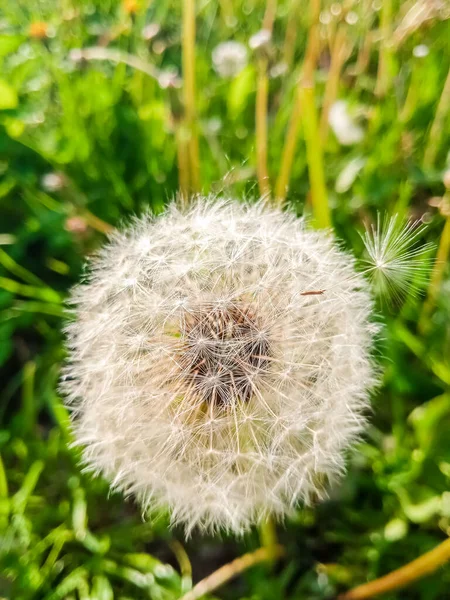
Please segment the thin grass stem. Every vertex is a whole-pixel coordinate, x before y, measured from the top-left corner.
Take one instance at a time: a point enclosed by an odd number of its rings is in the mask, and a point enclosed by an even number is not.
[[[421,316],[419,322],[419,331],[424,334],[429,326],[429,319],[437,300],[446,268],[447,268],[450,255],[450,214],[447,214],[443,230],[440,239],[436,257],[428,288],[427,297],[424,303]],[[450,202],[450,191],[444,198]]]
[[[424,168],[431,168],[434,164],[438,152],[443,131],[444,131],[444,122],[450,109],[450,69],[449,69],[442,93],[437,107],[435,116],[432,124],[430,130],[424,153],[423,164]]]
[[[193,589],[182,597],[181,600],[198,600],[204,596],[212,592],[247,569],[257,564],[279,558],[284,555],[284,548],[280,545],[271,548],[263,547],[251,553],[246,554],[221,567],[216,571],[195,585]]]
[[[275,203],[281,207],[284,202],[287,194],[300,127],[302,110],[301,106],[302,88],[305,82],[308,82],[312,85],[316,65],[320,49],[320,44],[318,27],[318,23],[320,12],[320,0],[312,0],[310,4],[310,18],[311,22],[302,73],[302,75],[298,83],[297,94],[292,114],[290,119],[282,152],[279,173],[275,188]]]
[[[195,68],[195,48],[196,32],[195,9],[195,0],[184,0],[182,4],[183,8],[182,43],[183,91],[186,127],[189,133],[188,146],[189,152],[188,157],[190,169],[190,187],[191,191],[196,192],[200,190],[200,183],[199,150],[197,130],[196,91]]]
[[[441,566],[450,560],[450,539],[447,539],[434,549],[426,553],[404,566],[382,577],[371,582],[357,587],[339,596],[337,600],[360,600],[373,597],[399,588],[408,585],[421,578],[435,571]]]
[[[264,196],[270,196],[270,185],[267,164],[268,152],[267,148],[268,132],[267,118],[269,82],[267,74],[267,60],[261,57],[258,62],[258,71],[256,101],[256,142],[257,164],[257,175],[260,194]]]
[[[379,53],[378,69],[375,90],[375,95],[379,97],[385,96],[389,90],[391,84],[392,56],[391,39],[392,31],[393,9],[393,0],[383,0],[381,11],[380,24],[381,35]]]
[[[330,108],[336,99],[338,92],[340,79],[342,68],[349,53],[349,45],[344,26],[340,25],[337,31],[334,42],[332,51],[330,68],[325,89],[320,125],[320,137],[323,145],[325,145],[328,136],[329,126],[328,120]]]
[[[95,46],[86,48],[73,50],[72,59],[91,61],[91,60],[108,61],[120,64],[125,64],[135,69],[144,73],[159,82],[160,72],[158,68],[134,55],[115,49],[106,48],[99,46]]]
[[[255,123],[257,176],[259,189],[261,196],[268,197],[271,193],[270,183],[268,169],[268,112],[269,94],[268,59],[262,52],[257,61],[257,79],[256,102]],[[277,0],[267,0],[265,12],[262,25],[264,30],[272,32],[274,22],[276,14]]]
[[[296,98],[293,105],[293,111],[290,119],[282,152],[278,177],[276,182],[275,191],[275,202],[280,206],[284,203],[288,189],[289,182],[300,128],[301,118],[301,88],[299,87],[297,91]]]
[[[315,225],[320,228],[327,228],[331,227],[331,217],[326,190],[321,141],[319,135],[317,113],[315,102],[313,86],[304,85],[301,91],[302,122],[306,146],[307,161],[310,181],[312,206]]]

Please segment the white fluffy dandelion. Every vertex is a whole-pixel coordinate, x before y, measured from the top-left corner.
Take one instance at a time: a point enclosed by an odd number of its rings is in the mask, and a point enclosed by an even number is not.
[[[344,472],[345,451],[363,430],[369,391],[374,383],[370,349],[375,328],[370,322],[372,303],[363,278],[355,272],[353,259],[341,250],[327,233],[307,230],[304,221],[260,203],[250,205],[201,198],[184,213],[172,204],[163,216],[138,219],[125,233],[116,233],[93,261],[90,277],[73,292],[75,320],[68,327],[69,363],[62,386],[73,409],[75,438],[84,448],[84,459],[91,470],[105,475],[114,487],[136,495],[145,507],[169,507],[173,522],[213,530],[222,527],[238,533],[271,515],[282,517],[300,501],[309,502],[326,495],[326,485]]]
[[[234,41],[229,41],[218,44],[212,52],[212,60],[214,69],[222,78],[229,78],[237,76],[246,66],[248,61],[248,55],[246,47],[241,43]]]

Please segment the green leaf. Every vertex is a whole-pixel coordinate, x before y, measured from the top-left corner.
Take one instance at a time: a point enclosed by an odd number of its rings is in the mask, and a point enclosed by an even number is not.
[[[15,53],[16,51],[26,38],[20,35],[0,35],[0,57],[6,56],[9,54]]]
[[[18,105],[18,98],[17,94],[15,90],[6,80],[0,79],[0,110],[11,109],[15,109]]]
[[[227,99],[228,114],[231,119],[236,119],[243,111],[247,105],[249,97],[255,87],[255,72],[252,67],[248,66],[233,80],[229,87]]]

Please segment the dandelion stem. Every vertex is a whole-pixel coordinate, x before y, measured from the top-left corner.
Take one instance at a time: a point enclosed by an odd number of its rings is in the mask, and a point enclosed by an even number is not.
[[[297,142],[301,120],[301,87],[297,92],[297,96],[294,102],[293,110],[288,127],[286,138],[283,148],[280,164],[279,174],[276,182],[275,191],[275,202],[280,206],[283,204],[286,197]]]
[[[439,292],[445,269],[446,269],[450,255],[450,213],[446,217],[444,228],[441,235],[435,262],[431,276],[427,297],[423,307],[422,313],[419,322],[419,329],[423,334],[427,330],[429,323],[429,318],[435,305]],[[450,192],[448,192],[444,198],[448,197],[450,202]]]
[[[437,107],[436,112],[429,134],[424,154],[423,164],[424,168],[431,168],[434,164],[437,153],[439,149],[439,145],[444,127],[443,127],[446,116],[450,109],[450,68],[449,70],[440,99]]]
[[[220,6],[220,10],[223,17],[226,25],[228,26],[233,23],[234,19],[233,3],[232,0],[220,0],[219,4]]]
[[[306,52],[303,67],[303,72],[298,84],[297,95],[289,124],[283,149],[281,159],[279,175],[275,187],[275,202],[280,206],[284,203],[288,188],[301,121],[301,107],[302,87],[305,82],[312,82],[320,46],[319,40],[318,23],[320,12],[320,0],[312,0],[310,5],[311,21]]]
[[[169,545],[173,552],[175,556],[180,568],[182,581],[183,590],[192,588],[192,566],[187,553],[185,549],[181,543],[177,540],[172,540]]]
[[[275,18],[276,14],[277,4],[277,0],[267,0],[266,4],[266,8],[263,20],[263,29],[265,30],[272,31]]]
[[[216,589],[249,568],[261,562],[270,561],[283,556],[285,549],[281,546],[277,545],[270,548],[263,547],[251,553],[246,554],[221,567],[216,571],[195,585],[193,589],[182,597],[181,600],[197,600]]]
[[[37,408],[34,393],[36,366],[34,362],[30,361],[25,364],[23,370],[22,404],[22,411],[24,423],[24,429],[29,432],[35,424]]]
[[[183,81],[183,86],[185,117],[186,126],[189,133],[188,146],[189,152],[188,159],[190,167],[190,187],[193,192],[198,191],[200,186],[199,171],[199,154],[197,130],[196,99],[195,68],[195,43],[196,33],[195,10],[195,0],[183,0],[182,55]]]
[[[438,568],[450,560],[450,539],[447,539],[435,548],[409,563],[385,576],[363,585],[357,587],[339,596],[338,600],[359,600],[372,597],[407,585],[433,572]]]
[[[262,546],[269,549],[277,547],[278,542],[275,522],[269,516],[259,527],[260,538]]]
[[[283,46],[283,61],[289,71],[291,69],[295,51],[295,43],[299,25],[298,18],[296,18],[298,14],[298,8],[299,0],[291,0],[291,5],[289,11],[292,17],[288,19]]]
[[[189,175],[189,146],[182,123],[179,123],[176,127],[175,136],[176,134],[177,160],[178,174],[180,199],[183,206],[187,204],[189,196],[189,184],[190,180]]]
[[[257,170],[257,175],[259,188],[261,196],[269,196],[271,192],[270,187],[270,183],[267,164],[268,158],[267,142],[268,138],[268,111],[269,81],[267,73],[268,67],[268,58],[262,55],[258,58],[257,69],[258,74],[257,79],[256,104],[255,122],[256,138]],[[265,13],[263,20],[263,29],[271,32],[276,14],[277,0],[267,0]]]
[[[269,177],[267,167],[267,122],[268,100],[268,94],[269,84],[267,74],[267,60],[261,57],[258,62],[258,73],[256,99],[256,141],[257,163],[257,175],[260,192],[262,196],[270,195],[270,188]]]
[[[95,230],[105,235],[111,234],[114,230],[114,226],[110,224],[101,219],[88,210],[86,209],[81,212],[81,216],[90,227]]]
[[[330,108],[337,96],[341,72],[349,50],[344,26],[340,26],[335,37],[331,59],[330,69],[328,75],[324,96],[320,125],[320,137],[323,145],[325,145],[327,139],[329,127],[328,117]]]
[[[331,227],[331,218],[326,189],[323,162],[322,148],[318,130],[317,115],[314,96],[314,86],[306,85],[302,88],[301,95],[301,99],[303,114],[303,127],[306,146],[307,161],[309,173],[313,213],[316,226],[320,228],[326,228]]]
[[[371,49],[373,44],[373,31],[368,31],[360,43],[358,54],[355,67],[355,74],[359,75],[365,72],[369,64],[370,60]]]
[[[78,50],[72,52],[77,53],[77,59],[86,60],[94,60],[107,61],[125,64],[135,69],[144,73],[159,82],[160,72],[158,68],[134,55],[115,49],[106,48],[99,46],[94,46]]]
[[[381,11],[381,20],[380,25],[381,33],[377,79],[375,89],[375,95],[379,97],[385,96],[389,89],[391,81],[392,59],[391,36],[392,32],[393,0],[383,0]]]

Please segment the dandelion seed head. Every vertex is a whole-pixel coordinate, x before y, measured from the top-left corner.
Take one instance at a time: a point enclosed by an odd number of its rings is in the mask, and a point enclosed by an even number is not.
[[[227,41],[229,42],[224,42],[215,47],[212,53],[213,68],[222,78],[229,78],[237,76],[245,67],[248,61],[248,57],[247,48],[239,42],[233,41]]]
[[[72,292],[74,319],[67,328],[69,359],[61,386],[72,410],[75,439],[82,447],[87,468],[106,477],[115,488],[137,496],[145,509],[169,508],[173,523],[212,530],[223,528],[239,533],[271,514],[281,518],[301,501],[309,503],[326,495],[326,486],[345,471],[345,451],[363,430],[369,394],[375,380],[370,350],[376,326],[371,322],[372,304],[365,280],[355,271],[353,258],[339,249],[329,234],[308,229],[304,221],[259,202],[252,205],[201,197],[183,212],[173,204],[162,216],[137,219],[126,231],[115,233],[91,264],[89,277]]]

